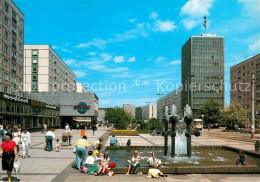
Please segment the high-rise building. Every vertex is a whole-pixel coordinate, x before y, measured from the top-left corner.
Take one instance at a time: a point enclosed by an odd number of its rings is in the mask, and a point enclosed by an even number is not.
[[[24,91],[27,92],[76,92],[77,88],[76,83],[76,76],[75,74],[49,45],[24,45],[24,69],[25,67],[24,76]]]
[[[138,120],[142,120],[142,107],[136,107],[135,110],[135,119]]]
[[[224,37],[217,36],[216,34],[203,34],[200,36],[193,36],[189,38],[187,42],[183,45],[182,50],[182,83],[183,87],[182,94],[182,108],[184,108],[186,104],[190,105],[193,111],[200,109],[203,104],[210,100],[217,100],[224,108]]]
[[[157,119],[157,105],[155,104],[149,104],[147,105],[142,107],[142,120],[148,121],[148,120],[153,118]]]
[[[135,105],[129,104],[123,104],[123,108],[125,112],[129,113],[134,119],[135,117]]]
[[[260,110],[260,86],[259,88],[260,82],[260,54],[259,54],[247,59],[240,63],[230,68],[230,74],[231,90],[230,95],[231,93],[231,103],[234,102],[238,102],[242,105],[244,109],[248,109],[251,110],[252,106],[252,74],[254,74],[255,79],[255,83],[256,83],[254,88],[255,92],[254,96],[255,98],[255,109],[258,113]]]
[[[184,115],[183,114],[182,110],[181,93],[181,88],[179,88],[162,97],[157,100],[157,117],[158,119],[162,119],[164,115],[165,107],[166,106],[168,106],[169,112],[171,112],[171,109],[172,105],[175,105],[177,110],[177,114],[180,116]]]
[[[24,38],[24,16],[18,7],[14,4],[12,0],[6,0],[4,1],[0,1],[0,38],[1,42],[0,57],[0,91],[14,95],[22,96],[23,86],[23,60],[24,52],[23,54]]]
[[[84,86],[85,85],[81,83],[77,83],[77,91],[78,93],[82,92],[86,92],[84,93],[89,92],[88,89]]]

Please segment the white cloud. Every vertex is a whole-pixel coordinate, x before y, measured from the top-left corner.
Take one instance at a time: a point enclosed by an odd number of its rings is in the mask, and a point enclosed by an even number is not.
[[[55,46],[52,46],[53,49],[59,49],[60,47],[53,45]]]
[[[100,57],[104,60],[102,61],[108,61],[113,57],[109,54],[107,53],[103,53],[101,55],[100,53]]]
[[[165,60],[165,58],[161,56],[160,56],[154,61],[158,63]]]
[[[96,55],[96,52],[88,52],[88,56],[89,55],[93,56]]]
[[[136,60],[136,58],[134,57],[132,57],[128,59],[128,62],[135,62]]]
[[[158,14],[159,13],[154,12],[153,11],[150,15],[150,18],[155,20],[156,18],[157,20]]]
[[[110,75],[114,78],[132,78],[132,75],[128,72],[123,72],[121,73]]]
[[[260,53],[260,36],[259,38],[254,41],[256,42],[253,42],[253,43],[249,45],[249,48],[250,52]]]
[[[86,76],[88,74],[84,71],[76,70],[77,71],[73,71],[79,79],[80,78],[81,78]]]
[[[259,20],[260,20],[260,1],[258,0],[238,0],[238,2],[243,4],[243,8],[242,12],[245,16],[249,16],[253,18],[255,18]]]
[[[138,20],[134,19],[130,19],[129,21],[130,23],[134,23]]]
[[[119,63],[124,62],[124,57],[122,56],[115,56],[113,60],[114,60],[115,63]]]
[[[189,0],[181,9],[181,15],[186,16],[181,22],[185,27],[185,28],[189,30],[202,23],[203,17],[203,16],[207,16],[210,15],[209,10],[212,7],[213,3],[216,0]]]
[[[81,43],[76,46],[76,48],[85,48],[92,47],[96,47],[100,49],[102,49],[106,46],[107,42],[106,40],[98,39],[92,39],[94,40],[86,43]]]
[[[166,32],[171,31],[177,27],[178,26],[176,26],[174,21],[168,21],[170,20],[164,21],[158,20],[154,22],[154,31]]]
[[[169,63],[170,65],[174,65],[181,64],[181,60],[174,60]]]
[[[68,65],[72,65],[76,63],[76,60],[72,59],[67,59],[69,60],[65,60],[65,63]]]
[[[103,72],[107,73],[116,72],[123,72],[128,70],[128,68],[126,67],[122,67],[110,68],[106,66],[103,64],[104,62],[96,60],[92,61],[87,61],[80,63],[85,66],[89,69],[95,71]]]

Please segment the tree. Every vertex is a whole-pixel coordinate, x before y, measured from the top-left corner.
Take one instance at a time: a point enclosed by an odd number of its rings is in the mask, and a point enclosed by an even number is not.
[[[204,120],[205,124],[214,124],[219,122],[222,118],[220,108],[221,106],[218,101],[214,100],[211,100],[207,102],[198,110],[197,116],[201,117],[201,115],[204,115]]]
[[[129,113],[125,112],[122,108],[116,107],[112,108],[107,108],[106,111],[105,118],[103,118],[109,122],[109,123],[113,123],[117,129],[126,129],[127,127],[131,122],[133,118],[132,117]]]
[[[159,119],[152,118],[148,121],[149,127],[150,130],[159,129],[163,129],[164,125],[162,122],[161,123]]]
[[[249,124],[249,118],[250,112],[242,107],[240,103],[236,102],[232,103],[231,103],[229,107],[224,109],[222,112],[223,117],[228,129],[235,129],[235,125],[239,126],[239,127],[243,126],[247,124]]]

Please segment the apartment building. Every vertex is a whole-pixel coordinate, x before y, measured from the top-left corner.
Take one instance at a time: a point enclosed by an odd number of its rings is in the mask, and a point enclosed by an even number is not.
[[[89,92],[88,89],[84,86],[85,85],[81,83],[77,83],[76,87],[77,85],[77,91],[78,93],[85,92],[85,93]]]
[[[125,112],[129,113],[134,119],[135,117],[135,105],[129,104],[123,104],[123,108]]]
[[[157,105],[155,104],[149,104],[142,107],[142,120],[147,121],[150,119],[154,118],[157,119]]]

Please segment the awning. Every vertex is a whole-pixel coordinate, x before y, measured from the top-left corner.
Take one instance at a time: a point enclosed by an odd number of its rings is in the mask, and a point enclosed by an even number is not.
[[[74,119],[74,121],[79,122],[91,122],[91,119],[80,120],[78,119]]]

